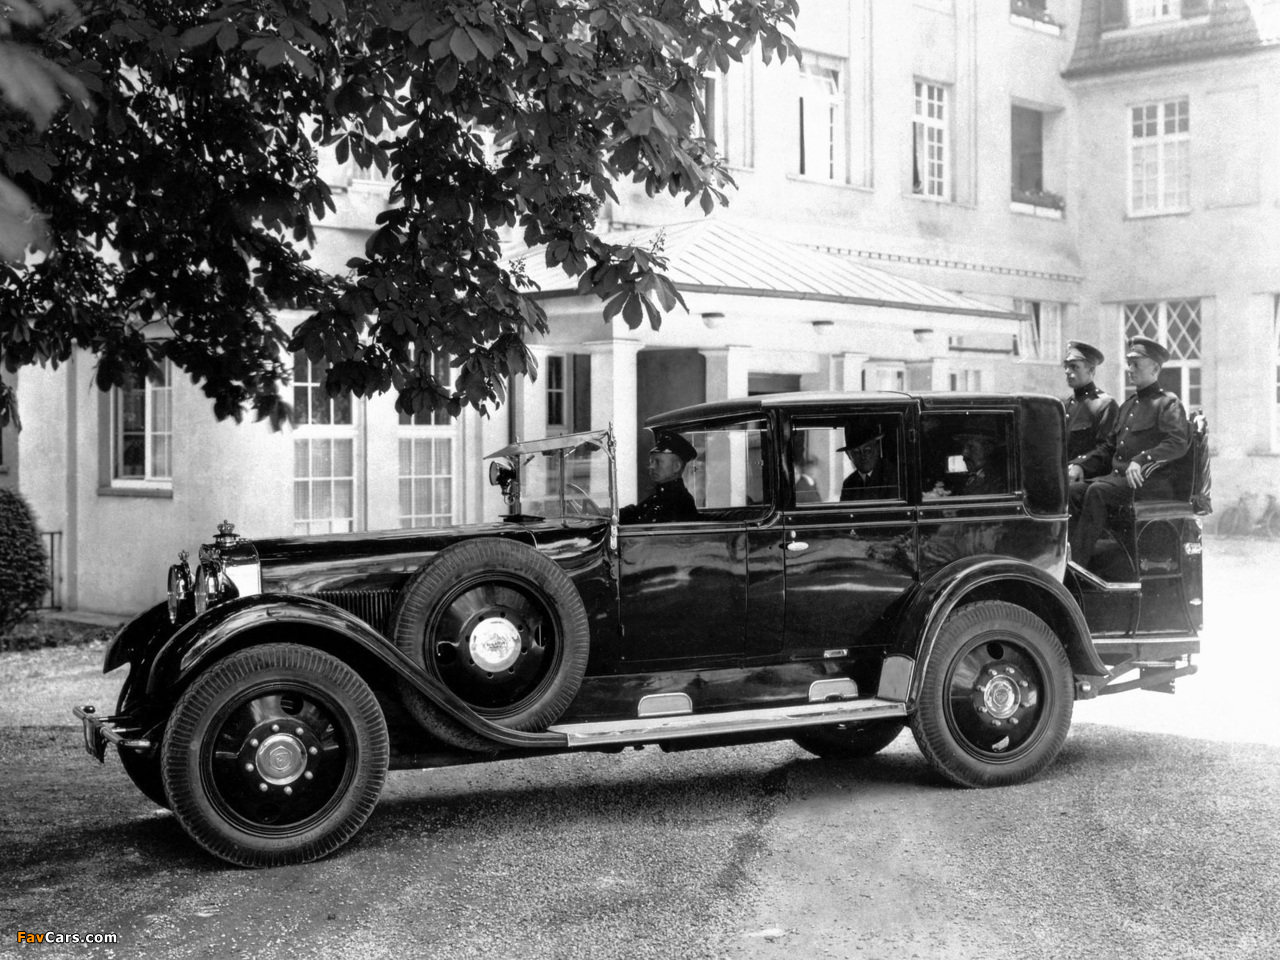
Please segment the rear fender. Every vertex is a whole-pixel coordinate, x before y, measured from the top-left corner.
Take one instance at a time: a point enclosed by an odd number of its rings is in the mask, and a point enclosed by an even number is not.
[[[322,648],[346,661],[357,672],[368,677],[373,665],[403,678],[467,728],[505,747],[558,748],[568,745],[561,734],[520,732],[501,727],[476,715],[441,683],[428,675],[366,623],[343,609],[315,598],[280,594],[257,594],[218,605],[182,627],[156,654],[146,681],[147,696],[172,702],[213,661],[253,643],[275,641],[280,632],[310,631],[322,635]]]
[[[961,559],[938,571],[905,605],[894,630],[894,641],[888,650],[877,697],[904,702],[913,710],[924,675],[931,667],[930,658],[939,631],[951,612],[959,605],[986,600],[1003,600],[1026,608],[1044,620],[1061,641],[1077,677],[1106,677],[1109,672],[1097,654],[1084,616],[1066,588],[1050,574],[1033,565],[1004,557],[980,556]]]

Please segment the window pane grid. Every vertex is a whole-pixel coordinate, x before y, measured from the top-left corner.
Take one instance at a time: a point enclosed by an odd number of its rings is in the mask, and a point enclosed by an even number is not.
[[[1130,195],[1131,213],[1146,213],[1187,209],[1190,205],[1190,132],[1189,99],[1177,99],[1131,107],[1130,172]]]
[[[801,66],[798,112],[799,120],[798,171],[800,175],[835,182],[844,181],[844,138],[843,123],[845,106],[841,80],[842,68],[819,66],[810,62]]]
[[[300,534],[348,532],[354,529],[354,439],[319,437],[295,439],[294,530]]]
[[[118,480],[165,481],[172,478],[172,395],[170,361],[164,360],[160,367],[160,383],[153,383],[148,380],[139,385],[131,381],[117,389],[112,407],[113,478]]]
[[[913,123],[913,147],[914,153],[913,192],[945,200],[949,194],[949,184],[946,112],[946,87],[916,80],[915,85],[915,117]]]

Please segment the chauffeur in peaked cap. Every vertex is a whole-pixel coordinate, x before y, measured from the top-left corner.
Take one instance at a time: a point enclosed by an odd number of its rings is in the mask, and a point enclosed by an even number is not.
[[[1116,425],[1107,439],[1085,455],[1072,460],[1069,466],[1071,515],[1070,542],[1073,559],[1083,567],[1091,559],[1099,536],[1105,527],[1108,506],[1120,506],[1135,499],[1165,499],[1172,496],[1172,483],[1163,466],[1185,454],[1190,444],[1190,428],[1179,397],[1161,388],[1158,380],[1161,367],[1169,358],[1169,351],[1154,339],[1136,336],[1128,341],[1125,353],[1127,376],[1136,390],[1119,408]]]
[[[697,450],[685,437],[673,432],[655,432],[655,442],[648,455],[648,473],[654,484],[653,492],[639,503],[621,508],[619,517],[622,523],[655,523],[698,520],[698,512],[692,496],[684,485],[682,476],[685,465],[697,457]]]
[[[1068,342],[1063,364],[1067,384],[1074,392],[1063,401],[1066,409],[1067,453],[1069,462],[1083,457],[1106,440],[1114,429],[1119,409],[1115,399],[1100,389],[1094,381],[1097,366],[1103,363],[1105,358],[1099,349],[1083,341],[1073,340]]]

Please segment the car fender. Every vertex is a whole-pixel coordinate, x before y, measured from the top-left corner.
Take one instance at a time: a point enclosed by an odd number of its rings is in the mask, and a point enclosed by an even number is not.
[[[284,594],[258,594],[221,603],[181,627],[156,654],[149,668],[146,687],[148,696],[173,700],[210,663],[245,645],[246,633],[294,628],[323,631],[329,643],[327,651],[347,660],[357,672],[366,673],[370,656],[381,666],[403,678],[469,729],[503,746],[530,748],[556,748],[568,745],[564,735],[515,731],[492,723],[475,714],[445,686],[424,672],[367,623],[337,606],[315,598]]]
[[[912,710],[925,674],[931,668],[930,657],[940,629],[953,609],[964,603],[996,599],[1010,601],[1031,610],[1043,619],[1061,640],[1076,676],[1103,677],[1109,673],[1094,647],[1084,615],[1064,585],[1049,573],[1029,563],[1005,557],[988,555],[963,558],[941,569],[912,594],[897,619],[880,682],[878,697],[905,702]]]

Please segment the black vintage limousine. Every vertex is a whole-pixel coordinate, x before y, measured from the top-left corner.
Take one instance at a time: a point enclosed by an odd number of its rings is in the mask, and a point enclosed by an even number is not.
[[[353,837],[373,810],[388,771],[652,744],[671,750],[792,738],[820,758],[857,758],[882,750],[909,724],[922,754],[944,779],[966,787],[1006,786],[1034,777],[1052,763],[1068,733],[1074,701],[1129,688],[1163,688],[1192,671],[1202,618],[1201,535],[1193,462],[1171,466],[1189,476],[1177,501],[1139,504],[1116,520],[1090,571],[1068,561],[1063,407],[1040,396],[797,393],[704,404],[653,417],[650,430],[683,435],[697,451],[682,477],[696,504],[696,520],[620,524],[613,436],[606,430],[511,445],[493,454],[489,479],[502,487],[510,512],[490,524],[253,541],[225,522],[191,565],[185,555],[169,569],[168,599],[124,626],[106,649],[104,670],[130,667],[113,714],[78,706],[88,751],[100,761],[113,744],[129,777],[151,800],[170,808],[192,839],[219,858],[248,867],[288,864],[324,857]]]

